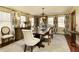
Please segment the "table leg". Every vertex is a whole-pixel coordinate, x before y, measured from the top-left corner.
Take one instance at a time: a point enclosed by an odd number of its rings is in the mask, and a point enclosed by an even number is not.
[[[46,46],[42,44],[43,38],[42,34],[41,36],[40,34],[40,47],[44,47]]]

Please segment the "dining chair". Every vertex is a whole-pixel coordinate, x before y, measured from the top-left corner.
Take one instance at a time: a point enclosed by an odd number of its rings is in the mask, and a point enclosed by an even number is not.
[[[14,35],[10,33],[10,28],[7,26],[3,26],[1,29],[2,37],[1,35],[2,44],[8,42],[12,40],[14,40]]]
[[[40,39],[36,38],[35,39],[31,30],[29,30],[23,29],[22,32],[23,30],[24,41],[25,45],[24,50],[25,53],[27,47],[30,47],[32,53],[33,50],[33,47],[39,43],[40,41]]]
[[[48,32],[45,36],[43,36],[44,39],[48,41],[48,46],[51,42],[51,39],[53,39],[53,27],[50,27],[49,31]]]

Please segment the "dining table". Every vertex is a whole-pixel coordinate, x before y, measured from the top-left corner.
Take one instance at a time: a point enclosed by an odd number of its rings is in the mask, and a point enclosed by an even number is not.
[[[51,28],[49,28],[41,30],[39,29],[35,31],[35,30],[32,31],[34,36],[35,37],[40,39],[40,47],[44,47],[45,46],[41,43],[44,41],[43,36],[47,35],[49,33],[49,29]]]

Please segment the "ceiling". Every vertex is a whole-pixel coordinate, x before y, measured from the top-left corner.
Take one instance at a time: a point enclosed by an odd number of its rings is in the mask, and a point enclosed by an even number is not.
[[[42,11],[42,8],[45,8],[44,12],[46,15],[50,15],[61,14],[65,14],[67,10],[69,10],[73,7],[69,6],[8,6],[6,7],[10,8],[22,11],[26,13],[28,13],[32,15],[41,15]]]

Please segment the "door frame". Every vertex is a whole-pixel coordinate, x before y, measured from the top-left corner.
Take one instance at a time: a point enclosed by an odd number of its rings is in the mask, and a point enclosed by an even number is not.
[[[71,14],[71,31],[76,31],[76,14],[75,9]],[[74,19],[74,17],[75,17],[75,18]]]

